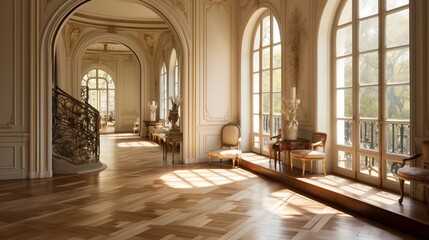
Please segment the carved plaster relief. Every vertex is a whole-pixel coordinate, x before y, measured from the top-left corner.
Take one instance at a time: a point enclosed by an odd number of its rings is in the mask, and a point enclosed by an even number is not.
[[[304,67],[310,69],[312,65],[307,65],[312,61],[308,57],[311,53],[307,51],[308,37],[308,21],[303,15],[303,11],[297,6],[295,6],[288,21],[289,23],[287,45],[289,53],[288,56],[288,61],[291,87],[296,87],[298,92],[298,98],[301,98],[301,106],[297,112],[299,121],[305,124],[309,124],[309,119],[311,119],[309,110],[311,101],[312,91],[310,82],[311,80],[311,76],[310,71],[304,71]]]
[[[231,7],[231,2],[228,0],[206,0],[205,4],[206,8],[211,8],[213,6],[217,6],[218,8],[222,7],[228,12],[226,13],[230,13]]]
[[[154,58],[156,53],[157,46],[158,44],[159,38],[161,34],[160,32],[144,32],[140,34],[141,41],[143,44],[147,49],[151,57]]]
[[[183,13],[186,18],[188,16],[187,11],[187,7],[188,3],[183,0],[169,0],[172,5],[177,9]]]
[[[153,58],[155,55],[155,38],[153,33],[145,33],[144,36],[144,41],[149,53]]]
[[[76,43],[79,39],[81,35],[82,30],[78,27],[71,27],[68,33],[69,47],[69,55],[72,51],[72,50]]]
[[[10,118],[9,122],[8,122],[1,124],[0,123],[0,128],[11,128],[15,126],[15,122],[13,114],[10,117]]]
[[[259,8],[261,5],[261,1],[263,0],[242,0],[240,4],[240,8],[251,8],[251,9],[255,8]]]

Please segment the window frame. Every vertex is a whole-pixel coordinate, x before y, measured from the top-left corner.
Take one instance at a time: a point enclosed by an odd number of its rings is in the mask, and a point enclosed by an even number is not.
[[[280,134],[279,130],[281,127],[281,110],[282,88],[282,77],[283,73],[282,62],[282,44],[280,30],[277,18],[276,18],[271,10],[266,9],[259,17],[256,23],[252,34],[252,38],[250,47],[251,57],[251,69],[250,67],[251,85],[250,91],[251,99],[251,109],[250,113],[251,125],[251,133],[252,151],[260,154],[269,155],[268,144],[272,136]],[[270,29],[269,38],[269,44],[265,45],[263,43],[263,28],[264,20],[264,19],[269,18]],[[264,91],[263,86],[263,77],[264,73],[268,74],[270,83],[269,91]],[[263,112],[263,95],[269,94],[269,108],[267,112]],[[263,56],[264,50],[269,52],[269,68],[264,68]],[[274,67],[274,48],[279,47],[278,54],[280,61],[276,67]],[[277,87],[277,91],[274,91],[274,71],[278,71],[281,73],[277,76],[279,83]],[[276,31],[278,40],[275,43],[274,31]],[[278,95],[278,101],[274,102],[274,95]],[[274,112],[275,105],[278,105],[278,111]],[[258,64],[258,70],[254,69],[256,64],[255,59]],[[256,85],[258,86],[258,93],[254,92]],[[255,75],[258,75],[257,84],[255,81]],[[259,41],[258,47],[255,47],[256,41]],[[256,130],[256,126],[256,119],[258,122],[258,126]],[[275,25],[278,29],[273,29]],[[254,108],[258,108],[257,113]],[[255,54],[257,54],[257,59],[255,58]],[[258,98],[257,102],[254,101]]]
[[[408,92],[409,96],[408,100],[411,109],[412,102],[412,87],[412,58],[411,23],[411,0],[407,4],[402,6],[386,10],[386,0],[378,0],[378,10],[376,14],[359,18],[359,0],[343,0],[338,9],[333,28],[332,57],[333,74],[332,87],[333,95],[331,104],[333,117],[332,125],[333,133],[333,146],[334,172],[345,176],[391,189],[398,190],[399,187],[397,183],[392,177],[388,177],[390,164],[399,162],[402,158],[409,155],[412,148],[412,144],[409,140],[408,147],[408,152],[404,154],[393,153],[388,151],[388,132],[387,127],[391,124],[406,124],[409,126],[408,139],[412,139],[412,113],[410,109],[407,121],[398,121],[387,118],[387,103],[386,90],[389,86],[396,85],[408,86]],[[352,84],[343,88],[352,90],[352,116],[338,117],[338,92],[342,87],[337,87],[338,79],[338,60],[349,58],[347,57],[351,57],[352,63]],[[385,71],[386,57],[387,52],[391,49],[399,49],[406,48],[408,52],[409,75],[407,83],[395,84],[389,84],[386,79]],[[397,47],[390,48],[386,46],[386,18],[391,14],[397,13],[403,10],[408,10],[408,28],[409,34],[408,39],[408,43]],[[361,22],[373,18],[374,16],[378,18],[378,47],[374,50],[367,50],[361,51],[359,48],[359,29]],[[376,51],[378,55],[378,71],[377,82],[374,84],[363,84],[359,82],[359,59],[362,55]],[[362,117],[359,109],[360,105],[360,94],[363,89],[368,89],[374,86],[378,87],[378,112],[377,117]],[[365,149],[360,146],[361,139],[359,126],[363,122],[368,122],[379,128],[377,137],[378,142],[378,150],[369,149]],[[338,46],[338,35],[340,29],[344,29],[349,26],[352,27],[352,50],[351,54],[337,55]],[[337,122],[343,120],[352,121],[352,140],[353,144],[350,146],[338,144],[339,140]],[[365,174],[360,171],[360,162],[359,158],[360,154],[372,157],[378,158],[378,162],[377,166],[380,173],[377,177],[368,176],[371,171]],[[347,21],[339,24],[343,11],[348,1],[351,1],[352,7],[352,16],[351,23]],[[346,154],[342,157],[347,161],[348,156],[352,157],[351,169],[347,169],[340,166],[340,160],[338,152],[347,151],[350,155]],[[350,166],[346,162],[343,166]],[[346,136],[345,131],[341,137]]]

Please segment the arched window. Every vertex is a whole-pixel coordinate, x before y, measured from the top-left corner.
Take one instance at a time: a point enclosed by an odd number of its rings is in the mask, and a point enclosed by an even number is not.
[[[281,41],[278,23],[270,10],[266,10],[261,16],[257,22],[253,36],[252,53],[252,85],[251,89],[252,93],[252,150],[259,153],[268,154],[268,144],[270,137],[279,133],[279,129],[281,125],[281,78],[282,74],[281,63]]]
[[[164,63],[161,68],[160,75],[160,119],[168,119],[168,88],[167,69],[165,63]]]
[[[96,68],[91,70],[86,73],[81,81],[81,87],[87,87],[88,91],[88,103],[90,104],[98,110],[99,110],[101,116],[106,118],[107,121],[114,122],[115,120],[115,85],[113,80],[111,76],[105,71],[101,69]]]
[[[410,61],[409,0],[345,0],[339,9],[334,30],[334,52],[335,75],[333,104],[334,110],[334,126],[335,172],[367,182],[393,188],[398,185],[395,181],[395,169],[399,160],[410,153]]]
[[[179,96],[180,94],[180,87],[179,70],[179,63],[177,58],[175,58],[174,67],[174,96]]]

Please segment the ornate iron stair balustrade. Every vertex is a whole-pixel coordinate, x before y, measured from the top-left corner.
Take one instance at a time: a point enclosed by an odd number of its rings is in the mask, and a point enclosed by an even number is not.
[[[53,157],[61,159],[75,165],[79,165],[89,163],[95,163],[99,162],[100,149],[99,130],[100,115],[97,109],[96,109],[89,104],[79,101],[59,88],[57,86],[53,91]]]

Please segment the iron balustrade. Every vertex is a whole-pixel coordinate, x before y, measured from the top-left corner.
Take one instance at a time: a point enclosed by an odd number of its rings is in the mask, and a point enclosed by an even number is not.
[[[99,162],[100,148],[99,132],[100,116],[99,111],[89,104],[78,100],[74,98],[59,88],[57,86],[53,91],[53,125],[53,135],[52,139],[53,153],[53,157],[64,160],[72,164],[77,165],[88,163],[94,163]]]
[[[271,122],[270,115],[262,115],[262,127],[263,133],[268,133],[268,135],[271,131],[271,125],[273,125],[272,131],[273,129],[273,135],[277,135],[279,134],[279,130],[281,127],[281,116],[275,115],[272,116],[272,120]]]
[[[87,86],[81,86],[81,98],[82,102],[88,103],[89,97],[89,87]]]
[[[387,126],[388,135],[389,137],[388,142],[388,146],[387,151],[390,153],[400,154],[403,155],[410,155],[410,124],[408,123],[388,123]]]
[[[410,138],[409,140],[410,132],[410,123],[385,123],[386,127],[386,134],[387,152],[390,153],[405,155],[410,155]],[[359,132],[359,137],[360,147],[365,149],[374,150],[378,150],[379,146],[379,127],[377,121],[360,121]],[[344,121],[344,142],[347,144],[352,142],[352,125],[351,121]]]

